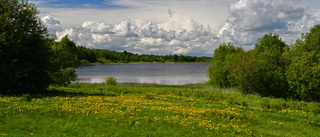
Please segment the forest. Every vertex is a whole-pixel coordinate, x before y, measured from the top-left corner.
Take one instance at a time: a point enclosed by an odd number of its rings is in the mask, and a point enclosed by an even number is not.
[[[120,52],[107,50],[99,49],[90,49],[83,46],[77,46],[77,48],[79,52],[79,59],[82,65],[83,64],[87,64],[98,63],[102,64],[117,63],[133,63],[140,62],[138,63],[145,62],[155,62],[159,63],[172,62],[186,63],[187,62],[210,62],[212,59],[212,57],[198,57],[194,56],[174,55],[156,55],[150,54],[152,55],[144,54],[140,55],[136,54],[126,51]]]
[[[241,47],[236,47],[232,44],[221,44],[214,52],[212,63],[207,72],[210,84],[217,87],[236,87],[246,94],[256,94],[267,97],[272,97],[319,102],[320,96],[320,25],[316,25],[307,34],[302,34],[301,39],[297,39],[294,44],[288,45],[284,42],[282,40],[278,34],[269,33],[258,39],[254,49],[245,52]]]

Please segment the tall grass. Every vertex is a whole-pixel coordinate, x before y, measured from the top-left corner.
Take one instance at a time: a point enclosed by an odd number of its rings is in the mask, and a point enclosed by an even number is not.
[[[214,88],[204,84],[176,86],[131,84],[114,86],[75,84],[65,87],[51,86],[48,92],[43,94],[29,95],[25,95],[20,97],[4,96],[0,96],[0,136],[116,136],[318,136],[320,133],[320,115],[319,103],[307,102],[299,102],[291,100],[264,98],[254,95],[243,95],[235,89],[224,89]]]

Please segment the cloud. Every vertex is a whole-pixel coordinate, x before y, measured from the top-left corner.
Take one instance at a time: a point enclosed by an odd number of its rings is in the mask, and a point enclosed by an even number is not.
[[[105,8],[97,8],[93,6],[84,7],[70,6],[63,5],[70,2],[63,2],[60,0],[50,0],[46,1],[40,0],[34,0],[31,2],[39,3],[38,8],[42,17],[48,15],[58,18],[62,25],[62,29],[67,29],[72,27],[77,26],[86,21],[92,21],[99,22],[104,21],[113,25],[126,18],[131,19],[131,24],[138,26],[142,25],[137,23],[143,23],[152,20],[156,24],[166,22],[170,18],[168,14],[168,9],[175,12],[172,17],[183,16],[201,24],[206,27],[209,26],[214,29],[220,28],[224,22],[227,16],[227,11],[229,3],[237,0],[234,0],[164,0],[159,1],[155,0],[119,0],[105,1],[106,4],[101,4],[100,3],[101,7],[105,6]],[[79,1],[79,3],[84,3],[84,1]],[[86,3],[92,3],[90,0]],[[57,6],[57,4],[62,4],[61,6]],[[111,5],[117,8],[110,7],[110,5]],[[188,30],[188,28],[182,27],[184,28]]]
[[[279,29],[284,28],[287,22],[293,20],[300,19],[304,14],[304,8],[294,8],[294,4],[299,1],[295,0],[287,1],[289,0],[258,0],[260,1],[252,0],[240,0],[238,3],[234,4],[229,7],[229,16],[227,20],[230,23],[234,25],[236,29],[247,31],[255,31],[268,30]]]
[[[82,45],[91,48],[105,49],[122,51],[125,50],[132,52],[143,54],[158,54],[162,55],[169,54],[184,54],[203,55],[212,54],[214,50],[214,45],[217,45],[211,39],[213,35],[201,25],[195,23],[187,24],[191,26],[184,25],[190,30],[183,28],[178,28],[174,30],[166,30],[157,26],[160,24],[155,24],[151,21],[148,21],[139,26],[132,25],[130,19],[125,19],[118,24],[112,25],[104,22],[100,22],[86,21],[80,26],[71,28],[56,32],[57,40],[59,40],[63,37],[68,34],[70,39],[71,39],[77,43],[77,45]],[[168,23],[163,22],[162,27],[163,25]],[[173,22],[170,19],[169,22]]]
[[[60,24],[60,21],[59,21],[48,15],[44,17],[40,20],[45,24],[46,24],[48,31],[52,33],[53,34],[54,34],[58,31],[62,31],[62,28]]]
[[[262,36],[266,33],[277,33],[284,37],[283,40],[289,44],[294,42],[298,38],[298,34],[300,34],[310,29],[314,24],[319,22],[319,15],[317,10],[312,13],[308,13],[305,8],[300,7],[295,4],[300,2],[300,0],[293,0],[289,1],[285,0],[239,0],[239,1],[229,6],[229,15],[224,25],[219,32],[214,38],[218,39],[222,42],[230,42],[234,43],[238,45],[245,45],[250,46],[255,44],[257,38]]]
[[[99,10],[93,9],[85,9],[81,10],[75,9],[68,9],[67,11],[72,13],[67,17],[81,19],[81,24],[61,29],[60,21],[48,16],[43,19],[51,32],[56,34],[58,40],[67,34],[78,45],[82,45],[91,48],[105,49],[121,51],[125,50],[136,53],[145,54],[158,54],[162,55],[169,54],[202,55],[212,55],[215,49],[222,43],[226,43],[230,42],[245,49],[253,49],[257,38],[261,37],[266,33],[278,33],[287,44],[293,43],[303,32],[307,32],[313,26],[320,22],[320,10],[309,10],[298,6],[299,0],[294,0],[290,1],[284,0],[240,0],[231,4],[226,12],[227,14],[225,22],[217,29],[212,27],[209,22],[213,21],[218,12],[211,11],[204,14],[204,12],[190,12],[194,9],[185,9],[181,6],[193,7],[189,5],[195,5],[197,10],[204,11],[210,8],[217,2],[224,2],[220,0],[214,1],[181,1],[177,0],[173,1],[158,1],[152,0],[139,3],[135,3],[131,0],[119,0],[109,3],[119,6],[126,7],[126,9]],[[93,15],[103,19],[100,20],[89,18]],[[166,7],[169,2],[172,7]],[[82,18],[76,17],[78,15],[84,16]],[[171,9],[174,9],[174,15]],[[169,8],[168,13],[165,11]],[[109,20],[106,22],[101,20]]]
[[[126,19],[124,20],[119,24],[115,25],[113,31],[114,33],[120,36],[127,36],[132,35],[131,30],[131,21],[130,19]]]
[[[87,28],[93,33],[102,33],[100,34],[108,33],[112,33],[112,26],[113,25],[102,22],[98,23],[91,21],[86,21],[88,22],[84,22],[82,25],[83,28]]]
[[[309,14],[305,14],[301,19],[294,21],[289,21],[287,24],[288,30],[292,32],[305,32],[309,31],[310,28],[315,27],[313,26],[319,23],[320,23],[320,11],[319,9],[315,9]]]

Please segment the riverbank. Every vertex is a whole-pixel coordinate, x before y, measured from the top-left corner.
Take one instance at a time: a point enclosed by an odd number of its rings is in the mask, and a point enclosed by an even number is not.
[[[320,112],[319,103],[304,102],[300,102],[289,100],[260,97],[256,95],[244,95],[240,93],[235,89],[226,89],[214,88],[205,84],[178,85],[128,84],[124,84],[116,86],[106,86],[102,84],[73,84],[66,87],[54,86],[50,86],[49,90],[41,94],[17,96],[0,96],[0,136],[110,136],[318,136],[320,133]]]

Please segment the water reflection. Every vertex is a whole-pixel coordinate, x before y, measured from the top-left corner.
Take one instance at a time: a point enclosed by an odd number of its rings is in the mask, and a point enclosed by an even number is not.
[[[119,83],[150,83],[166,85],[180,85],[196,83],[203,83],[207,82],[207,79],[196,79],[193,77],[132,77],[128,78],[122,77],[115,77]],[[94,78],[79,78],[73,83],[103,83],[105,82],[105,78],[100,77],[96,77]]]
[[[118,83],[148,83],[170,85],[181,85],[195,83],[203,83],[207,82],[207,78],[205,74],[207,69],[210,64],[208,63],[146,63],[142,64],[126,64],[104,65],[97,65],[83,66],[77,70],[78,78],[74,83],[105,83],[105,77],[112,76],[116,78]]]

